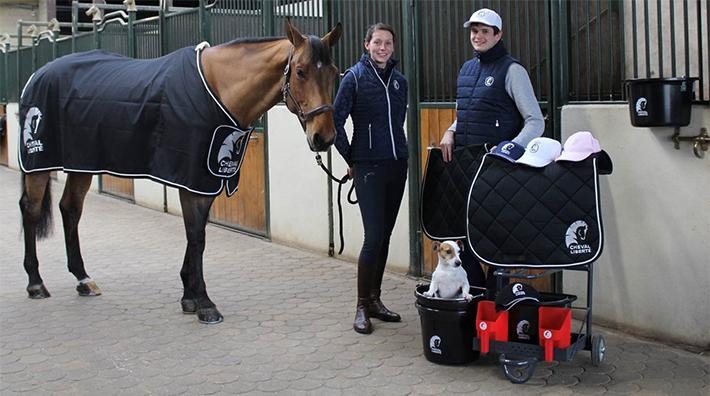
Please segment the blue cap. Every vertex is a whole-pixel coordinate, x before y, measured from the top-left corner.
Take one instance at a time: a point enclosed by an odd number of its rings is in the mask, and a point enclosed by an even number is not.
[[[525,151],[524,147],[512,141],[502,141],[496,146],[494,150],[489,153],[503,158],[511,162],[515,162],[523,155]]]

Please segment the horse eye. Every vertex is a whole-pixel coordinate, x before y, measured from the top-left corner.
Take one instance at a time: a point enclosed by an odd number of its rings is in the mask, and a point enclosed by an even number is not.
[[[305,72],[301,69],[297,69],[297,70],[296,74],[299,79],[304,79],[305,77]]]

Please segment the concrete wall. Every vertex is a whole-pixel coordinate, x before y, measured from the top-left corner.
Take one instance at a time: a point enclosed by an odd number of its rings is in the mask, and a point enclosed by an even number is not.
[[[595,265],[593,308],[596,320],[621,329],[661,339],[706,347],[710,346],[710,287],[710,244],[710,151],[701,159],[694,157],[690,142],[681,142],[679,151],[675,149],[670,138],[674,128],[636,128],[631,126],[627,105],[588,105],[564,106],[562,113],[563,140],[576,131],[589,130],[595,135],[614,162],[614,174],[600,177],[604,235],[604,252]],[[693,106],[691,125],[681,128],[681,135],[697,135],[701,127],[710,128],[710,109],[706,106]],[[565,291],[579,296],[584,305],[586,295],[586,278],[580,273],[564,271]]]
[[[30,1],[24,0],[14,2],[0,3],[0,35],[7,33],[12,36],[11,44],[14,49],[17,45],[17,20],[30,21],[48,22],[47,4],[47,0]],[[27,33],[23,31],[23,45],[31,44],[31,39]],[[40,27],[40,30],[44,30],[44,27]],[[32,10],[28,7],[34,7]],[[26,30],[26,26],[23,30]]]
[[[298,121],[284,106],[277,106],[268,112],[269,198],[271,237],[273,241],[299,246],[324,253],[328,253],[328,201],[327,176],[315,163],[315,154],[308,149],[304,134]],[[393,235],[387,269],[406,273],[409,266],[409,230],[407,192],[406,190]],[[351,183],[343,187],[342,199],[345,248],[340,258],[356,262],[363,240],[363,228],[358,206],[347,203],[346,196]],[[333,184],[333,215],[336,253],[340,246],[338,229],[337,184]],[[336,150],[332,148],[333,174],[337,177],[342,177],[346,172],[346,165]],[[348,124],[347,129],[349,134],[352,127]],[[326,154],[320,153],[325,160]]]

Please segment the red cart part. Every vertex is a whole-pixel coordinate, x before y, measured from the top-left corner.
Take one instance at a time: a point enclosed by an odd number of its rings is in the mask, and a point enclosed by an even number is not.
[[[549,362],[553,360],[553,356],[554,348],[564,349],[570,347],[571,333],[571,308],[550,307],[542,306],[539,309],[539,339],[540,345],[544,347],[545,361]]]
[[[489,352],[489,344],[491,340],[508,342],[508,311],[496,311],[495,301],[480,301],[477,308],[476,325],[477,334],[480,339],[480,352],[485,354]]]

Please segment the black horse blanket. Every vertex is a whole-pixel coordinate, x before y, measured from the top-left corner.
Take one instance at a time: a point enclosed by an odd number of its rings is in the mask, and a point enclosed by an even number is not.
[[[20,165],[24,172],[62,170],[74,172],[105,173],[128,177],[145,177],[204,195],[218,195],[225,186],[229,196],[238,188],[239,171],[252,129],[243,129],[212,92],[201,71],[200,56],[202,46],[184,48],[157,59],[140,60],[98,50],[64,56],[45,65],[31,76],[21,94],[20,109],[21,140],[19,153]]]

